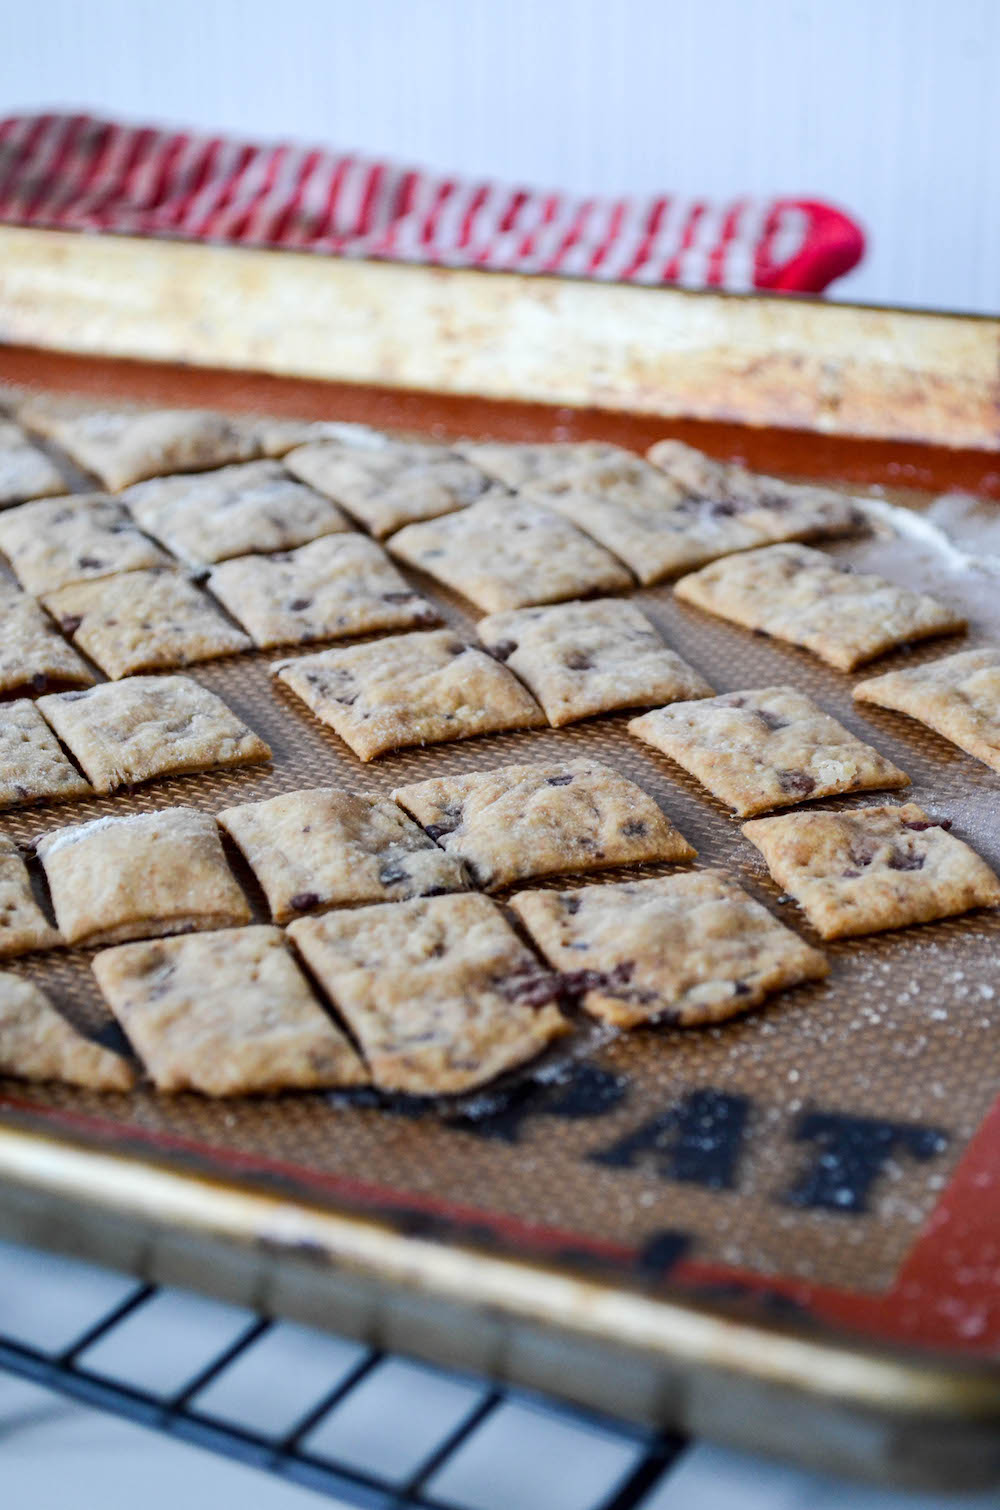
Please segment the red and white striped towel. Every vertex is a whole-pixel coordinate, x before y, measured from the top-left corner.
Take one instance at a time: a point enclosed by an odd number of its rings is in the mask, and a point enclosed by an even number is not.
[[[121,125],[82,115],[41,114],[0,120],[0,221],[20,225],[167,237],[395,260],[692,287],[820,292],[859,261],[865,245],[860,227],[841,211],[812,199],[736,199],[725,203],[681,196],[646,198],[586,198],[446,177],[347,154],[283,144],[264,145],[190,133]]]

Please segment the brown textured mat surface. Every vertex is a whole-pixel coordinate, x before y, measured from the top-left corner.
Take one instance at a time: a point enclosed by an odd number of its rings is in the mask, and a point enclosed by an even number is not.
[[[101,1118],[112,1141],[135,1130],[196,1142],[201,1167],[281,1163],[283,1188],[307,1187],[313,1200],[350,1200],[309,1181],[327,1176],[387,1187],[429,1210],[458,1206],[623,1249],[643,1249],[665,1232],[685,1233],[698,1259],[850,1289],[885,1290],[996,1094],[1000,1056],[1000,914],[983,914],[827,947],[834,968],[828,981],[791,992],[744,1020],[708,1031],[643,1030],[603,1043],[580,1042],[586,1072],[556,1086],[520,1087],[513,1116],[503,1103],[482,1121],[454,1125],[438,1110],[346,1104],[316,1094],[216,1103],[193,1096],[107,1096],[2,1083],[22,1110]],[[627,715],[602,717],[560,730],[499,735],[391,755],[365,766],[266,672],[272,655],[250,654],[190,669],[189,675],[221,695],[274,748],[274,766],[158,782],[107,798],[30,809],[0,817],[0,832],[23,843],[54,827],[96,816],[188,804],[210,811],[305,786],[332,783],[384,793],[404,782],[534,758],[589,755],[615,765],[651,792],[707,862],[727,865],[758,899],[815,942],[794,904],[781,904],[756,852],[740,835],[737,820],[670,762],[625,734]],[[912,796],[1000,867],[999,777],[908,718],[852,704],[851,688],[870,668],[847,677],[809,657],[681,605],[666,587],[633,594],[675,647],[720,691],[787,681],[805,691],[912,775]],[[998,638],[1000,580],[961,569],[927,541],[903,536],[833,546],[836,554],[937,592],[968,608],[973,632],[878,660],[879,672]],[[906,1124],[866,1190],[810,1202],[803,1194],[822,1148],[810,1114]],[[92,1026],[108,1023],[83,951],[36,956],[10,965],[44,985],[69,1015]],[[669,1117],[695,1093],[709,1095],[705,1140],[686,1165]],[[407,572],[471,638],[474,620],[456,599]],[[719,1131],[720,1104],[740,1124]],[[875,793],[839,802],[852,806],[884,800]],[[262,919],[260,896],[247,886]]]

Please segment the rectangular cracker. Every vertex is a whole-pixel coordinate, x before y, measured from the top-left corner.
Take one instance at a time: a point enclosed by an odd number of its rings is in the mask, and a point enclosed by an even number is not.
[[[27,427],[55,441],[77,465],[97,477],[105,488],[115,493],[132,484],[154,476],[204,470],[259,457],[263,448],[252,421],[196,409],[146,410],[135,408],[101,408],[80,400],[39,396],[19,405],[18,417]]]
[[[168,563],[169,557],[142,534],[122,502],[99,493],[44,499],[19,506],[0,514],[0,547],[18,579],[28,591],[40,595],[60,589],[68,584],[107,577],[115,574]]]
[[[619,561],[557,513],[523,497],[482,500],[456,514],[404,528],[389,541],[389,550],[396,556],[458,592],[489,613],[628,588],[634,581]]]
[[[398,444],[385,432],[363,423],[344,421],[303,421],[267,416],[255,416],[252,422],[255,435],[265,457],[282,458],[293,450],[318,441],[334,441],[349,446],[382,449]]]
[[[63,941],[59,933],[48,921],[34,896],[27,867],[16,844],[8,838],[0,836],[0,958],[8,958],[32,951],[59,947]]]
[[[32,443],[18,425],[8,420],[0,419],[0,508],[39,498],[61,494],[67,492],[67,482],[60,470],[49,456]]]
[[[675,585],[676,597],[735,623],[808,649],[835,668],[847,671],[902,644],[965,630],[965,618],[935,599],[871,574],[856,572],[847,564],[804,545],[777,545],[720,560],[684,578]]]
[[[570,468],[590,462],[607,461],[628,456],[628,452],[614,444],[598,441],[519,443],[460,441],[455,443],[453,449],[488,475],[513,491],[519,491],[529,485],[558,475]]]
[[[80,1034],[34,982],[9,972],[0,974],[0,1074],[32,1081],[61,1082],[99,1091],[127,1091],[134,1085],[134,1072],[127,1059]]]
[[[209,599],[179,572],[166,567],[128,573],[96,582],[81,582],[46,595],[42,602],[62,629],[113,681],[140,671],[174,668],[251,649],[251,640],[221,615]]]
[[[627,455],[607,461],[591,462],[527,486],[527,494],[546,506],[565,515],[627,565],[643,585],[655,583],[731,551],[741,550],[763,543],[759,533],[742,520],[692,498],[656,468],[636,456]]]
[[[914,803],[839,811],[810,811],[750,821],[741,830],[763,855],[773,877],[801,906],[815,929],[826,939],[863,935],[957,915],[973,908],[1000,903],[1000,881],[982,858],[946,830],[951,824],[936,822]]]
[[[956,654],[856,684],[853,695],[856,700],[910,715],[996,771],[1000,771],[1000,649],[989,647]]]
[[[255,926],[116,946],[97,955],[92,966],[102,993],[160,1092],[194,1090],[213,1097],[365,1084],[369,1077],[349,1042],[322,1008],[288,950],[280,928]]]
[[[830,969],[824,955],[777,921],[723,870],[704,870],[661,878],[565,891],[528,891],[515,894],[510,904],[549,963],[568,974],[566,983],[579,993],[582,1006],[593,1015],[624,1029],[650,1022],[690,1028],[722,1021],[755,1007],[774,992],[825,976]]]
[[[51,831],[40,838],[35,847],[45,872],[58,926],[68,944],[89,947],[168,934],[239,926],[252,920],[247,901],[229,869],[213,817],[191,808],[173,808],[157,812],[108,817]]]
[[[694,457],[697,465],[664,470],[627,454],[583,465],[527,487],[532,496],[565,513],[627,563],[643,583],[655,582],[728,554],[781,541],[835,537],[862,532],[868,523],[858,503],[832,491],[810,487],[797,487],[722,466],[678,443],[662,442]]]
[[[0,810],[42,800],[58,800],[93,795],[90,785],[67,758],[44,719],[30,700],[22,699],[0,705]]]
[[[753,472],[740,465],[720,462],[677,440],[664,440],[653,445],[647,452],[648,459],[693,498],[710,503],[721,517],[738,517],[760,533],[760,543],[832,538],[865,532],[869,520],[859,502],[836,491],[811,484],[795,484]]]
[[[209,576],[208,587],[229,613],[249,631],[255,645],[264,648],[438,624],[442,617],[435,607],[409,585],[376,542],[357,533],[324,538],[286,554],[274,556],[247,556],[218,565]]]
[[[448,852],[464,862],[476,884],[490,890],[514,881],[547,874],[581,872],[619,865],[658,861],[680,862],[693,859],[696,852],[647,793],[616,770],[587,758],[563,761],[505,766],[494,770],[436,778],[395,789],[392,797]]]
[[[219,824],[238,846],[264,891],[275,922],[284,923],[297,916],[343,906],[392,901],[467,889],[468,881],[461,860],[445,853],[389,799],[328,787],[287,793],[267,800],[230,808],[216,815]]]
[[[832,794],[910,785],[908,776],[820,708],[812,699],[789,685],[737,691],[701,701],[674,704],[630,720],[628,731],[674,760],[742,817]]]
[[[517,936],[493,902],[479,895],[462,894],[372,907],[298,920],[290,925],[289,935],[357,1038],[377,1086],[386,1091],[425,1095],[466,1092],[533,1058],[569,1026],[553,1002],[559,986]]]
[[[559,727],[595,714],[626,708],[664,704],[679,699],[710,697],[714,689],[663,641],[657,630],[635,604],[625,599],[599,599],[523,609],[488,616],[477,623],[477,634],[492,655],[509,666],[539,700],[552,727]]]
[[[431,519],[465,507],[483,495],[497,491],[494,483],[483,471],[445,447],[421,443],[407,444],[387,440],[384,445],[363,447],[322,441],[293,450],[283,459],[289,471],[339,504],[364,528],[380,539],[415,521]]]
[[[545,723],[544,714],[513,674],[482,651],[467,645],[449,629],[397,636],[344,649],[335,649],[272,664],[271,671],[285,684],[366,763],[385,752],[414,745],[443,742],[501,730],[537,727]]]
[[[33,598],[4,583],[0,583],[0,694],[25,689],[40,692],[53,685],[90,686],[95,678],[80,656],[68,645]]]
[[[134,677],[82,691],[47,695],[35,705],[81,766],[97,792],[104,793],[159,777],[270,761],[271,749],[229,709],[220,698],[189,678],[181,676]]]
[[[351,527],[345,516],[331,500],[292,478],[283,466],[269,459],[223,467],[210,472],[155,478],[129,488],[122,497],[143,528],[187,564],[198,566],[252,553],[287,550]]]

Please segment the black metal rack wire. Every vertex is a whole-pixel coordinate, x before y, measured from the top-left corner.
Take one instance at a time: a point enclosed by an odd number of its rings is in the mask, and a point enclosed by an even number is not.
[[[106,1377],[87,1368],[81,1357],[155,1297],[156,1287],[138,1284],[124,1299],[109,1308],[64,1348],[52,1353],[0,1335],[0,1369],[89,1405],[261,1469],[367,1510],[463,1510],[460,1500],[435,1498],[431,1483],[490,1420],[501,1405],[518,1402],[563,1421],[595,1427],[635,1449],[633,1461],[609,1494],[579,1510],[639,1510],[670,1470],[686,1445],[683,1437],[626,1426],[518,1389],[498,1388],[478,1380],[478,1397],[401,1481],[393,1481],[349,1463],[310,1453],[306,1438],[350,1399],[386,1358],[379,1350],[369,1347],[330,1391],[277,1440],[198,1411],[197,1397],[241,1358],[276,1325],[268,1317],[258,1317],[167,1399],[149,1393],[124,1380]]]

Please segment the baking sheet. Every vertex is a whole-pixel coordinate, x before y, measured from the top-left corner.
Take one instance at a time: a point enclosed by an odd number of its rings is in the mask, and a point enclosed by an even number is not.
[[[0,1116],[201,1171],[250,1181],[339,1210],[373,1212],[435,1239],[553,1261],[565,1272],[610,1274],[624,1288],[694,1284],[702,1294],[736,1294],[749,1285],[772,1312],[801,1320],[824,1291],[879,1299],[895,1294],[906,1264],[996,1097],[1000,1044],[999,915],[977,915],[826,947],[834,967],[829,981],[788,992],[746,1019],[703,1031],[650,1028],[607,1039],[585,1030],[559,1071],[449,1110],[374,1097],[302,1094],[216,1103],[194,1095],[99,1096],[66,1088],[3,1083]],[[625,733],[628,714],[603,717],[564,729],[505,734],[394,754],[365,766],[267,673],[269,652],[195,666],[188,673],[219,694],[273,746],[274,766],[155,782],[132,793],[4,814],[0,831],[24,844],[60,824],[181,804],[210,810],[327,782],[384,794],[404,782],[523,760],[591,756],[615,765],[650,791],[699,850],[699,864],[724,864],[761,900],[807,937],[814,937],[793,904],[784,904],[734,818],[675,766]],[[721,691],[787,681],[801,688],[912,775],[911,796],[1000,867],[999,777],[910,719],[851,703],[851,678],[824,667],[805,652],[762,639],[677,602],[667,586],[632,594],[677,649]],[[1000,580],[980,548],[996,524],[969,500],[879,491],[873,537],[829,547],[835,554],[966,605],[972,632],[881,659],[879,672],[998,639]],[[33,956],[10,967],[37,979],[81,1026],[113,1030],[91,979],[89,951]],[[895,1337],[925,1341],[935,1295],[915,1293],[880,1324],[878,1308],[853,1323],[862,1330]],[[960,1351],[990,1351],[996,1340],[978,1288],[964,1315],[950,1317],[947,1344]],[[473,636],[474,612],[418,573],[406,572],[460,630]],[[261,920],[267,909],[235,850],[231,856]],[[611,870],[553,885],[620,879],[636,871]],[[887,799],[872,795],[821,804],[852,807]],[[968,552],[947,545],[947,532],[968,542]]]

